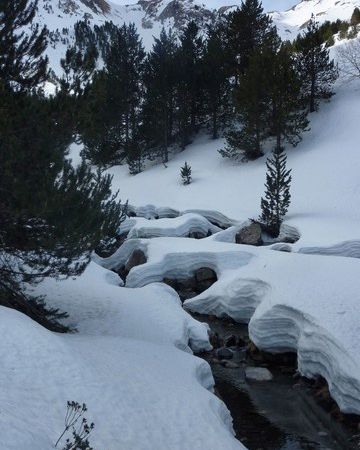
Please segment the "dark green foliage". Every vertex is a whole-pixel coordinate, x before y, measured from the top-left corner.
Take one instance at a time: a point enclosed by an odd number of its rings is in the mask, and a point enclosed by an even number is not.
[[[236,114],[239,124],[235,124],[232,128],[226,135],[226,147],[219,152],[223,156],[247,161],[256,159],[262,156],[262,142],[268,137],[270,118],[272,114],[270,102],[271,75],[269,74],[273,61],[276,57],[276,52],[280,41],[275,32],[273,34],[269,34],[263,46],[254,51],[248,62],[248,67],[239,79],[239,84],[236,89],[234,97]]]
[[[112,94],[109,83],[108,77],[105,71],[100,71],[94,75],[91,85],[87,86],[82,101],[82,105],[79,115],[79,131],[84,147],[83,154],[94,164],[101,167],[107,167],[121,162],[126,158],[123,135],[123,124],[117,119],[116,110],[118,106],[115,102],[111,104]]]
[[[219,129],[226,121],[230,112],[231,98],[231,89],[230,78],[231,72],[230,61],[230,57],[226,43],[226,30],[224,22],[214,22],[207,27],[207,37],[202,58],[202,79],[204,90],[205,109],[209,116],[211,133],[213,139],[219,138]]]
[[[88,424],[88,420],[83,416],[87,412],[87,408],[86,404],[80,404],[74,401],[67,401],[67,409],[64,422],[66,426],[55,444],[55,449],[64,437],[71,433],[71,436],[67,437],[65,445],[62,450],[93,450],[89,442],[89,436],[91,432],[95,427],[94,423]]]
[[[180,37],[180,44],[176,60],[178,77],[177,78],[177,96],[178,118],[178,129],[180,146],[183,150],[191,141],[192,136],[196,132],[199,119],[201,115],[202,101],[203,95],[202,91],[201,68],[201,58],[203,47],[203,42],[198,25],[194,22],[190,22],[185,29]]]
[[[308,122],[306,118],[307,114],[303,107],[300,94],[301,88],[301,81],[296,68],[296,62],[290,46],[286,44],[282,44],[274,28],[266,37],[261,47],[255,51],[249,60],[248,67],[239,79],[239,84],[235,91],[235,105],[238,121],[227,134],[227,146],[220,152],[222,156],[250,160],[255,159],[261,156],[263,142],[269,137],[274,137],[276,141],[276,146],[279,150],[285,140],[294,146],[300,141],[302,132],[306,129]]]
[[[265,189],[266,187],[265,195],[261,200],[261,208],[262,212],[259,221],[265,231],[273,237],[277,237],[280,232],[280,227],[287,212],[290,205],[291,196],[290,194],[291,170],[286,169],[287,158],[284,150],[282,148],[274,150],[272,157],[267,160],[267,171]]]
[[[0,89],[6,88],[10,88],[18,90],[29,90],[39,85],[47,77],[47,58],[42,56],[46,46],[46,40],[47,32],[46,28],[40,29],[39,24],[32,24],[32,29],[31,33],[27,35],[19,30],[32,23],[37,7],[38,0],[1,0],[0,5],[0,15],[1,19],[0,34]]]
[[[158,149],[163,163],[168,163],[168,151],[169,145],[174,141],[175,100],[177,77],[177,60],[178,46],[175,37],[171,31],[168,34],[163,28],[159,39],[155,39],[152,51],[148,55],[145,66],[144,77],[145,91],[145,95],[143,111],[143,126],[142,131],[145,135],[147,147],[149,149]],[[155,156],[157,152],[152,152],[149,150],[149,157]]]
[[[143,95],[143,87],[142,78],[145,53],[140,39],[133,24],[110,31],[112,40],[106,52],[104,70],[96,76],[94,82],[85,92],[80,124],[80,132],[84,145],[84,156],[96,164],[108,165],[125,160],[138,161],[138,167],[143,156],[141,144],[138,139],[140,135],[139,130],[140,126],[141,106]]]
[[[338,71],[333,60],[329,58],[329,50],[324,45],[319,31],[319,27],[315,20],[313,15],[303,35],[298,37],[295,44],[295,48],[297,53],[298,63],[298,67],[302,81],[302,95],[308,106],[310,112],[316,111],[319,106],[319,100],[328,98],[333,94],[331,88],[338,76]]]
[[[227,39],[233,67],[232,74],[237,78],[244,73],[248,66],[251,57],[254,51],[262,45],[272,27],[271,19],[264,12],[261,2],[258,0],[244,0],[239,8],[228,15],[227,24]]]
[[[91,171],[84,163],[75,169],[65,158],[73,135],[73,122],[68,111],[67,97],[60,96],[53,99],[43,98],[35,93],[38,82],[43,80],[46,69],[41,55],[37,53],[31,64],[31,69],[15,77],[15,67],[20,68],[13,61],[13,53],[9,53],[2,47],[0,75],[0,165],[1,169],[0,186],[0,304],[20,310],[50,329],[64,332],[65,328],[57,321],[65,316],[56,309],[47,308],[39,298],[32,298],[26,294],[25,283],[35,283],[46,276],[65,277],[80,274],[86,266],[94,249],[105,251],[116,239],[119,226],[124,217],[123,207],[111,191],[111,178]],[[29,47],[20,40],[15,46],[18,59],[26,58]],[[21,2],[22,9],[27,12],[27,2]],[[36,39],[41,49],[45,46]],[[30,36],[26,42],[31,42],[34,38]],[[21,4],[16,1],[16,8]],[[21,10],[16,9],[21,17]]]
[[[180,172],[183,184],[186,185],[187,185],[191,184],[192,178],[192,171],[191,166],[187,164],[187,162],[186,161],[183,167],[181,167],[181,172]]]
[[[68,48],[66,52],[65,58],[61,59],[61,66],[65,75],[61,81],[61,88],[68,94],[78,95],[82,94],[84,88],[91,78],[94,72],[96,65],[96,61],[98,57],[98,53],[95,45],[87,46],[84,50],[77,48],[76,44],[73,46]]]
[[[323,42],[327,47],[331,47],[334,43],[334,35],[338,33],[341,39],[345,38],[349,27],[349,23],[339,19],[333,22],[327,21],[318,26],[317,33],[322,44]],[[301,39],[301,36],[300,36],[296,39]],[[297,41],[295,41],[295,47]]]
[[[269,108],[270,114],[269,121],[270,135],[275,137],[277,152],[281,149],[283,142],[288,142],[295,147],[301,140],[301,134],[308,127],[307,112],[303,107],[301,95],[302,81],[296,69],[296,65],[295,58],[289,45],[282,43],[278,51],[274,48],[269,50],[269,81]]]

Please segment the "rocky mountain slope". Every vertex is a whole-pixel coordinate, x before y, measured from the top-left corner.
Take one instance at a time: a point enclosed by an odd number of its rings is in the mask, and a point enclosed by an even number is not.
[[[72,43],[74,24],[81,20],[86,20],[92,25],[100,25],[107,21],[111,21],[118,25],[135,23],[143,40],[146,49],[150,49],[153,42],[153,37],[159,35],[162,28],[172,27],[176,30],[181,29],[189,20],[195,20],[201,27],[216,14],[223,14],[241,4],[241,0],[213,0],[205,4],[202,0],[142,0],[126,5],[117,5],[106,0],[40,0],[37,21],[41,24],[46,25],[50,32],[50,45],[48,51],[51,65],[56,73],[59,69],[59,62],[67,47]],[[360,0],[303,0],[292,8],[284,12],[272,12],[271,16],[278,27],[280,34],[285,38],[293,38],[305,25],[314,12],[319,22],[338,19],[349,20],[355,7],[360,5]]]

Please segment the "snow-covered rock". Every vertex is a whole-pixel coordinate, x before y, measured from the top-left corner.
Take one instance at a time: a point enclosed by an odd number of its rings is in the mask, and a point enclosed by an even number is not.
[[[137,219],[130,231],[128,237],[129,239],[134,238],[147,238],[167,236],[172,237],[191,237],[197,235],[203,237],[216,233],[221,229],[211,223],[205,217],[193,213],[189,213],[180,216],[174,219],[160,219],[155,221],[151,221],[144,219]]]

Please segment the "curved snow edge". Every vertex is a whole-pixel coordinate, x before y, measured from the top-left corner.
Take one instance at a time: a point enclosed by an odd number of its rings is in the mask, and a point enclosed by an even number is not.
[[[307,378],[314,378],[320,375],[327,381],[330,393],[342,412],[360,414],[360,381],[352,376],[350,369],[354,369],[354,363],[347,353],[326,330],[319,326],[313,318],[298,310],[285,305],[271,305],[267,302],[263,302],[256,310],[249,324],[249,334],[251,339],[259,349],[273,353],[279,353],[287,351],[297,351],[298,371]]]

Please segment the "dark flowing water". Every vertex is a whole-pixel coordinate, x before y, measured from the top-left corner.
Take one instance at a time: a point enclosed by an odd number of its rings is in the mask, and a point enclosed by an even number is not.
[[[213,362],[213,355],[207,354],[201,356],[210,362],[215,380],[217,392],[226,404],[232,415],[234,428],[237,438],[250,450],[351,450],[360,448],[359,439],[354,438],[354,433],[346,426],[336,421],[317,401],[314,397],[314,393],[307,383],[295,378],[291,373],[285,374],[273,365],[269,367],[274,377],[272,381],[262,382],[249,382],[245,380],[245,367],[257,365],[254,361],[244,357],[244,353],[234,356],[234,362],[238,362],[239,368],[226,368],[219,364]],[[196,315],[196,319],[208,323],[212,331],[218,333],[220,337],[234,335],[247,339],[247,326],[204,316]]]

